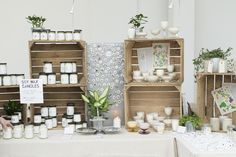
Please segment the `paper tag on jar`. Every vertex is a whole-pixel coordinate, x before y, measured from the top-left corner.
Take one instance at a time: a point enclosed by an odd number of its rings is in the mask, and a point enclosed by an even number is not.
[[[224,60],[220,60],[219,65],[219,73],[225,73],[226,71],[226,61]]]
[[[212,73],[213,71],[213,62],[212,61],[208,61],[207,70],[207,72]]]
[[[64,134],[69,135],[73,134],[74,133],[74,129],[72,127],[66,126],[64,129]]]

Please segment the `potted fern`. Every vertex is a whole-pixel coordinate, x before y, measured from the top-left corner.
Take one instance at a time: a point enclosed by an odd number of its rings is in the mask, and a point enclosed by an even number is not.
[[[130,18],[130,20],[128,24],[131,24],[131,28],[129,28],[128,32],[128,36],[129,38],[133,38],[136,36],[134,35],[140,32],[143,32],[144,27],[143,25],[147,22],[149,21],[145,20],[149,17],[142,15],[144,14],[139,13],[141,14],[134,15],[136,16]]]
[[[88,112],[90,119],[93,123],[93,127],[99,132],[101,132],[103,127],[103,123],[105,119],[104,120],[103,114],[108,111],[109,111],[109,107],[112,105],[109,101],[108,96],[109,91],[109,87],[107,87],[102,93],[100,96],[97,91],[88,91],[87,96],[86,96],[82,94],[81,96],[83,100],[88,106]]]

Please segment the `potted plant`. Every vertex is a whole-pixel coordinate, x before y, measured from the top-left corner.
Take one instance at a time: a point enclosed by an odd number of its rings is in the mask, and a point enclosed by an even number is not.
[[[198,72],[202,72],[202,67],[204,67],[204,62],[207,61],[211,60],[213,63],[213,72],[218,72],[219,63],[221,59],[225,60],[231,55],[230,51],[233,49],[230,47],[225,51],[220,48],[215,49],[211,50],[202,48],[200,54],[197,58],[193,59],[193,63],[195,67],[195,71]]]
[[[141,14],[134,15],[136,16],[130,18],[130,20],[128,24],[131,24],[132,25],[130,29],[128,30],[128,34],[129,38],[133,38],[135,37],[135,33],[142,32],[143,32],[143,30],[144,26],[141,25],[143,25],[147,22],[149,21],[145,20],[149,17],[142,15],[144,14],[139,13]]]
[[[32,16],[27,16],[26,18],[29,23],[32,24],[32,30],[39,30],[43,29],[43,25],[46,20],[47,19],[41,16],[38,16],[34,15]]]
[[[22,112],[22,105],[15,101],[8,100],[10,101],[8,103],[4,105],[4,112],[5,112],[7,116],[11,116],[17,112]]]
[[[180,119],[179,124],[182,126],[186,126],[184,125],[188,122],[191,122],[193,126],[195,129],[199,128],[202,124],[202,119],[197,115],[193,112],[189,115],[183,115]]]
[[[109,87],[107,87],[102,93],[100,96],[97,91],[88,91],[87,96],[83,95],[83,94],[81,95],[84,102],[86,102],[88,106],[88,109],[89,115],[95,126],[94,127],[100,132],[102,129],[103,121],[105,120],[103,116],[104,116],[103,113],[107,112],[112,104],[110,103],[108,99]]]

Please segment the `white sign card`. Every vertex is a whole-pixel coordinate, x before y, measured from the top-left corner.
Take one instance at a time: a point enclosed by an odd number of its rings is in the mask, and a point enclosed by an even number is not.
[[[44,103],[43,94],[43,84],[41,79],[22,79],[20,82],[20,102],[21,104],[36,103],[34,104],[40,103]]]

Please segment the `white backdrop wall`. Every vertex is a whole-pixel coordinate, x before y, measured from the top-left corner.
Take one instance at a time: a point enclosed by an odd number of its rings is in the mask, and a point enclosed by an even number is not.
[[[28,40],[31,40],[30,26],[25,19],[26,16],[35,14],[37,15],[41,15],[47,18],[46,27],[55,30],[72,30],[72,17],[69,13],[72,5],[72,0],[25,0],[21,1],[13,0],[0,0],[0,13],[1,24],[0,28],[1,39],[0,62],[8,62],[8,73],[24,73],[29,77]],[[75,28],[80,28],[84,30],[83,35],[83,39],[88,42],[122,42],[126,37],[129,18],[137,13],[137,9],[136,0],[75,0],[75,17],[74,24]],[[140,11],[149,17],[149,22],[146,26],[146,30],[149,30],[155,27],[158,27],[161,20],[167,20],[167,0],[140,0]]]

